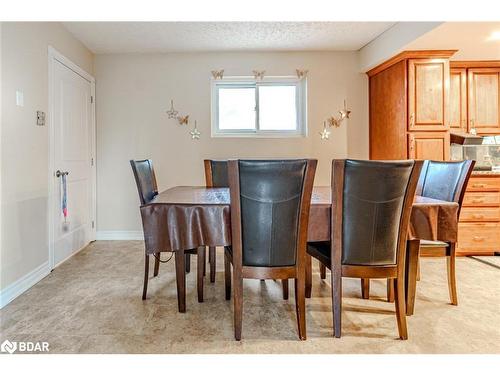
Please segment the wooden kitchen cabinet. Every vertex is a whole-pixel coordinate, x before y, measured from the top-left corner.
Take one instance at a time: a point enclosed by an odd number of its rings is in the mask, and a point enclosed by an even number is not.
[[[409,134],[408,135],[408,158],[413,159],[444,161],[449,159],[450,141],[450,136],[448,132],[414,132]]]
[[[457,253],[461,255],[469,255],[492,254],[500,250],[500,174],[473,174],[470,179],[467,187],[459,220],[458,238],[457,247]]]
[[[451,50],[441,50],[439,51],[405,51],[367,72],[369,79],[369,131],[370,159],[382,160],[412,158],[424,159],[449,160],[449,100],[450,78],[449,58],[457,51]]]
[[[491,134],[500,133],[500,68],[470,68],[468,71],[468,101],[469,129],[475,128],[478,134]]]
[[[449,121],[450,131],[455,131],[461,133],[467,132],[467,68],[450,68],[449,109]]]
[[[449,129],[448,116],[449,84],[450,76],[449,59],[408,59],[408,117],[409,115],[408,128],[409,131],[445,131]]]

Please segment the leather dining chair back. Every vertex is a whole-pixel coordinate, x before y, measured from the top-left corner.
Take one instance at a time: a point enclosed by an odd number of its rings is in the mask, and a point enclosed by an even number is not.
[[[474,165],[475,161],[470,160],[458,161],[436,161],[426,160],[423,166],[417,189],[417,194],[425,197],[452,202],[457,202],[461,205],[465,191],[466,186]]]
[[[280,279],[288,284],[288,279],[295,279],[295,296],[299,338],[306,340],[305,307],[305,266],[309,213],[314,177],[317,161],[308,159],[298,160],[230,160],[228,165],[231,215],[231,246],[225,249],[225,270],[226,298],[230,297],[231,273],[230,263],[233,265],[234,297],[234,325],[236,341],[241,339],[243,278],[262,279]]]
[[[229,187],[228,174],[228,160],[220,160],[206,159],[204,161],[205,169],[206,187]]]
[[[130,162],[134,175],[139,195],[140,200],[142,205],[149,203],[158,193],[157,183],[153,167],[152,160],[148,159],[144,160],[130,160]]]
[[[343,189],[342,264],[357,265],[394,265],[397,261],[398,242],[400,234],[405,236],[407,230],[401,227],[401,223],[407,188],[414,164],[412,160],[397,162],[383,162],[346,160],[345,164]]]
[[[293,266],[296,262],[300,206],[307,161],[303,160],[275,161],[248,161],[240,160],[239,165],[239,173],[241,216],[243,265],[248,266],[272,267],[283,266]]]

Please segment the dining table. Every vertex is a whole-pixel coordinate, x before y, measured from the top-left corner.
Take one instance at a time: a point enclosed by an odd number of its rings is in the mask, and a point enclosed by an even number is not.
[[[146,254],[153,254],[164,252],[171,252],[195,249],[201,246],[222,247],[231,245],[230,197],[229,188],[213,188],[197,186],[175,186],[159,193],[149,203],[142,205],[140,209],[143,225]],[[418,259],[419,240],[450,242],[457,242],[458,215],[459,207],[457,203],[428,198],[416,195],[414,199],[408,232],[409,250],[416,251]],[[308,242],[330,241],[331,213],[331,186],[315,186],[312,191],[308,228]],[[406,295],[411,295],[411,291],[407,290]],[[406,280],[411,279],[407,274]]]

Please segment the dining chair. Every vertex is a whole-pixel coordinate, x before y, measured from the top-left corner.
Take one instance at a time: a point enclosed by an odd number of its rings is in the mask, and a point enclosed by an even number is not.
[[[422,162],[410,160],[402,161],[383,161],[333,160],[332,168],[331,241],[308,243],[307,253],[331,270],[332,301],[334,336],[341,337],[342,277],[365,278],[388,278],[393,281],[395,288],[395,302],[398,331],[401,339],[407,339],[408,335],[406,322],[404,288],[404,269],[408,226],[414,197]]]
[[[204,165],[205,173],[206,187],[212,187],[216,188],[221,187],[229,187],[228,176],[228,160],[222,160],[204,159]],[[215,282],[216,268],[216,247],[209,247],[209,254],[210,276],[210,282]]]
[[[231,263],[233,272],[234,298],[234,331],[236,340],[241,340],[243,305],[243,279],[295,279],[295,293],[298,333],[301,340],[306,340],[305,305],[305,260],[310,203],[317,160],[309,159],[299,160],[230,160],[228,166],[229,184],[230,188],[231,226],[232,245],[225,248],[225,272],[226,300],[230,297],[227,292],[231,287]]]
[[[445,201],[458,203],[458,209],[457,220],[458,220],[468,182],[475,164],[474,160],[456,161],[434,161],[426,160],[423,165],[417,187],[416,194],[425,197]],[[416,261],[411,263],[418,269],[408,273],[412,276],[408,282],[407,315],[413,315],[414,308],[417,276],[419,273],[419,259],[418,252],[424,248],[428,251],[431,251],[444,248],[447,261],[447,270],[448,286],[451,304],[458,305],[456,278],[456,242],[450,242],[421,240],[416,256]],[[393,295],[392,288],[388,286],[388,300],[391,300]]]
[[[139,195],[141,205],[148,204],[158,193],[157,183],[152,161],[151,159],[146,159],[144,160],[130,160],[130,162],[136,183]],[[145,268],[142,300],[146,300],[149,275],[149,254],[145,253]],[[185,268],[186,272],[189,272],[188,265],[190,261],[190,254],[196,254],[200,255],[200,249],[191,249],[185,251],[184,258],[182,263],[185,263]],[[200,280],[200,271],[198,268],[198,298],[199,302],[203,302],[203,272],[201,275],[201,283]],[[155,277],[159,274],[160,256],[160,251],[154,254],[155,261],[153,277]],[[204,263],[204,253],[202,256]]]

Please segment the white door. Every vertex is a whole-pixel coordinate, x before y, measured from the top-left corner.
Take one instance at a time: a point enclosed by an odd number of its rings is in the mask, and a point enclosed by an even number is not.
[[[52,151],[53,159],[53,177],[52,214],[52,252],[53,256],[52,265],[55,266],[88,244],[93,238],[94,217],[93,160],[92,154],[93,146],[93,109],[91,93],[92,83],[59,61],[55,57],[52,63],[53,133]],[[64,190],[66,191],[66,216],[63,211],[63,200]],[[63,185],[63,176],[66,176],[66,190]]]

